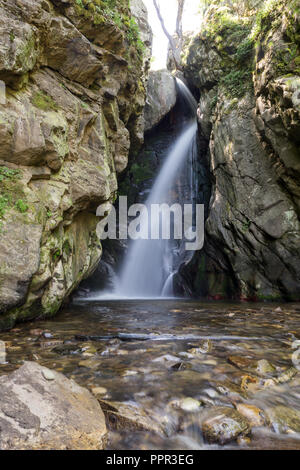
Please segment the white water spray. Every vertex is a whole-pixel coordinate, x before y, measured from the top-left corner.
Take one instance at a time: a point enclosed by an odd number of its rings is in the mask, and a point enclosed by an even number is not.
[[[132,242],[121,273],[118,287],[115,293],[118,297],[143,298],[171,297],[173,294],[173,279],[174,273],[173,251],[169,240],[146,240],[140,239]],[[181,134],[170,150],[165,162],[156,180],[145,205],[149,213],[152,204],[158,204],[169,203],[170,192],[173,188],[184,163],[187,162],[189,166],[189,181],[184,183],[192,186],[192,175],[191,170],[192,162],[189,161],[195,144],[197,129],[196,113],[197,111],[197,104],[194,98],[183,82],[177,80],[179,91],[183,97],[186,104],[189,108],[194,118],[186,124]],[[192,188],[189,187],[190,197],[185,202],[193,203]],[[151,224],[158,222],[151,220]]]
[[[128,252],[115,289],[113,293],[103,293],[99,298],[109,298],[114,299],[127,298],[164,298],[173,296],[173,278],[180,266],[179,258],[182,254],[182,246],[176,246],[169,240],[138,239],[131,242]],[[195,189],[195,179],[193,169],[194,160],[196,155],[197,127],[197,104],[191,93],[182,81],[177,79],[178,90],[191,117],[184,126],[179,136],[170,149],[163,165],[155,181],[149,196],[145,203],[148,213],[151,213],[151,204],[170,204],[171,192],[175,191],[181,194],[181,203],[190,204],[194,202]],[[143,224],[144,213],[141,219],[140,233],[157,229],[151,225],[158,222],[151,220],[150,229],[147,229],[148,223]]]

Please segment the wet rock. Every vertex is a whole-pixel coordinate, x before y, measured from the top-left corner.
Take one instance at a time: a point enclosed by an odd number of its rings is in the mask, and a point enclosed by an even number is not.
[[[63,341],[61,340],[45,340],[40,342],[40,347],[43,349],[52,349],[63,344]]]
[[[107,393],[107,389],[104,387],[96,387],[91,389],[92,394],[96,396],[100,395],[101,396],[105,395]]]
[[[272,374],[276,373],[276,369],[269,361],[262,359],[264,360],[259,360],[253,367],[258,375],[263,376]]]
[[[189,353],[193,355],[198,355],[207,354],[212,351],[212,344],[211,340],[206,340],[200,341],[198,345],[188,350],[188,354]]]
[[[65,344],[65,343],[55,347],[53,350],[54,352],[63,356],[64,356],[77,353],[78,351],[79,353],[79,349],[77,344]]]
[[[49,339],[53,338],[53,334],[49,332],[45,332],[42,334],[45,339]]]
[[[291,367],[276,378],[275,381],[276,383],[281,384],[286,383],[290,381],[297,375],[299,371],[295,367]]]
[[[199,401],[189,397],[180,400],[178,405],[181,410],[189,412],[193,412],[198,411],[201,405],[201,401],[200,403]]]
[[[258,408],[255,406],[247,404],[239,403],[241,404],[237,404],[236,408],[239,413],[245,417],[249,421],[250,425],[254,427],[263,426],[265,423],[264,414],[263,416],[263,411]]]
[[[243,370],[253,371],[260,376],[272,375],[276,372],[276,368],[268,361],[264,359],[257,361],[253,361],[255,360],[242,356],[228,356],[228,362],[233,365]]]
[[[205,389],[204,392],[207,396],[213,399],[217,398],[219,397],[219,393],[214,389]]]
[[[81,351],[84,353],[88,353],[93,355],[97,353],[97,349],[93,343],[86,343],[81,345]]]
[[[171,369],[175,371],[185,370],[185,369],[189,368],[189,365],[183,362],[179,362],[171,366]]]
[[[111,355],[122,356],[128,355],[130,353],[126,350],[118,349],[115,347],[111,347],[107,348],[101,352],[101,356],[107,356]]]
[[[217,407],[211,409],[206,415],[202,423],[202,431],[205,439],[210,443],[217,443],[223,445],[229,442],[236,440],[238,437],[248,435],[250,432],[250,427],[249,423],[242,415],[232,408],[221,407]]]
[[[250,442],[251,444],[251,439],[247,436],[242,436],[237,438],[237,444],[240,446],[245,447],[249,446]]]
[[[268,420],[273,429],[277,433],[283,433],[283,434],[296,432],[299,433],[300,431],[300,411],[296,409],[283,406],[275,406],[277,407],[266,409],[266,415]]]
[[[254,393],[259,389],[260,383],[259,379],[256,377],[255,377],[248,375],[244,375],[241,379],[241,390],[245,392],[250,391],[248,392]]]
[[[95,359],[87,359],[79,362],[79,367],[84,367],[90,369],[95,369],[99,366],[99,362],[94,360]]]
[[[31,329],[29,333],[31,334],[29,335],[36,336],[41,336],[43,334],[43,330],[41,329]]]
[[[149,413],[143,408],[118,402],[109,402],[104,400],[98,399],[101,407],[105,415],[108,428],[114,431],[146,431],[159,434],[163,434],[163,427],[160,421],[160,417],[158,416],[154,418],[153,410]]]
[[[228,380],[223,381],[225,382],[220,383],[216,383],[216,389],[219,393],[223,395],[228,396],[237,401],[241,400],[241,389],[237,384],[233,383]]]
[[[233,365],[241,369],[244,369],[250,367],[250,366],[253,362],[254,361],[250,359],[242,356],[229,356],[228,358],[228,362]]]
[[[139,372],[135,370],[125,370],[122,374],[123,377],[129,377],[138,375]]]
[[[73,381],[68,379],[61,374],[47,369],[35,363],[28,362],[15,372],[7,376],[0,377],[0,393],[1,397],[0,410],[1,431],[0,436],[0,448],[6,450],[31,449],[29,450],[48,449],[67,450],[91,449],[98,450],[103,448],[106,438],[106,428],[104,416],[96,399],[85,389],[79,386]]]
[[[161,356],[153,360],[152,362],[159,363],[163,364],[170,368],[174,367],[175,366],[180,362],[178,357],[167,354],[162,356]]]
[[[193,359],[194,357],[194,355],[190,353],[183,351],[177,354],[179,354],[179,355],[188,359]]]

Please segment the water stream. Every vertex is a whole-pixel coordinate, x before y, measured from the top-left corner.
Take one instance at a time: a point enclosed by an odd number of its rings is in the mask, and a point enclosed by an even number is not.
[[[70,305],[55,318],[48,320],[41,320],[18,326],[14,331],[0,334],[0,339],[7,343],[7,362],[0,365],[0,375],[13,371],[26,360],[37,361],[41,364],[62,373],[88,389],[103,388],[101,399],[112,403],[119,402],[130,409],[130,416],[133,422],[137,415],[147,416],[152,424],[161,430],[158,434],[126,427],[126,423],[116,428],[116,423],[110,423],[109,449],[211,449],[217,447],[204,441],[201,430],[202,417],[214,406],[223,406],[233,408],[239,404],[247,404],[259,408],[266,420],[261,425],[252,429],[249,441],[238,443],[234,441],[227,444],[225,448],[300,449],[300,435],[292,430],[300,413],[300,374],[276,386],[264,387],[265,380],[280,377],[292,367],[293,342],[300,337],[300,305],[292,304],[273,304],[234,304],[172,299],[168,300],[130,300],[91,302],[84,300]],[[178,409],[175,403],[188,397],[201,401],[201,409],[189,412]],[[248,363],[267,359],[274,367],[274,371],[260,376]],[[290,410],[293,418],[282,418],[282,423],[269,423],[267,417],[272,409]],[[191,349],[200,345],[203,339],[211,339],[211,350],[198,354],[190,354]],[[257,387],[245,389],[249,376],[258,381]]]

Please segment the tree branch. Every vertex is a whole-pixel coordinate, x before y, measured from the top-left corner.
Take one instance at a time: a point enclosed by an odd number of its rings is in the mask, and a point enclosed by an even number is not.
[[[177,61],[176,54],[176,46],[174,41],[172,37],[169,33],[165,25],[163,17],[162,17],[161,13],[157,0],[153,0],[153,3],[155,7],[157,14],[163,30],[165,34],[169,41],[173,56],[175,63],[176,68],[179,69],[180,67]]]

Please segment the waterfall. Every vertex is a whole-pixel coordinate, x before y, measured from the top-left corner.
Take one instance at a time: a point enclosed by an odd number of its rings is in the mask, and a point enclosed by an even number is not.
[[[119,284],[115,292],[116,296],[122,298],[148,298],[169,297],[173,296],[173,276],[177,272],[184,257],[183,241],[158,239],[152,240],[139,239],[132,241],[119,277]],[[145,205],[147,209],[146,214],[151,213],[151,204],[159,204],[166,203],[170,205],[178,201],[181,205],[195,202],[196,187],[194,164],[197,154],[197,104],[194,98],[183,82],[177,79],[178,91],[190,115],[188,121],[183,123],[183,128],[178,138],[169,150],[164,163],[150,193]],[[151,225],[156,222],[151,220],[149,228],[145,219],[146,215],[142,213],[140,233],[146,236],[146,232],[158,228]]]

